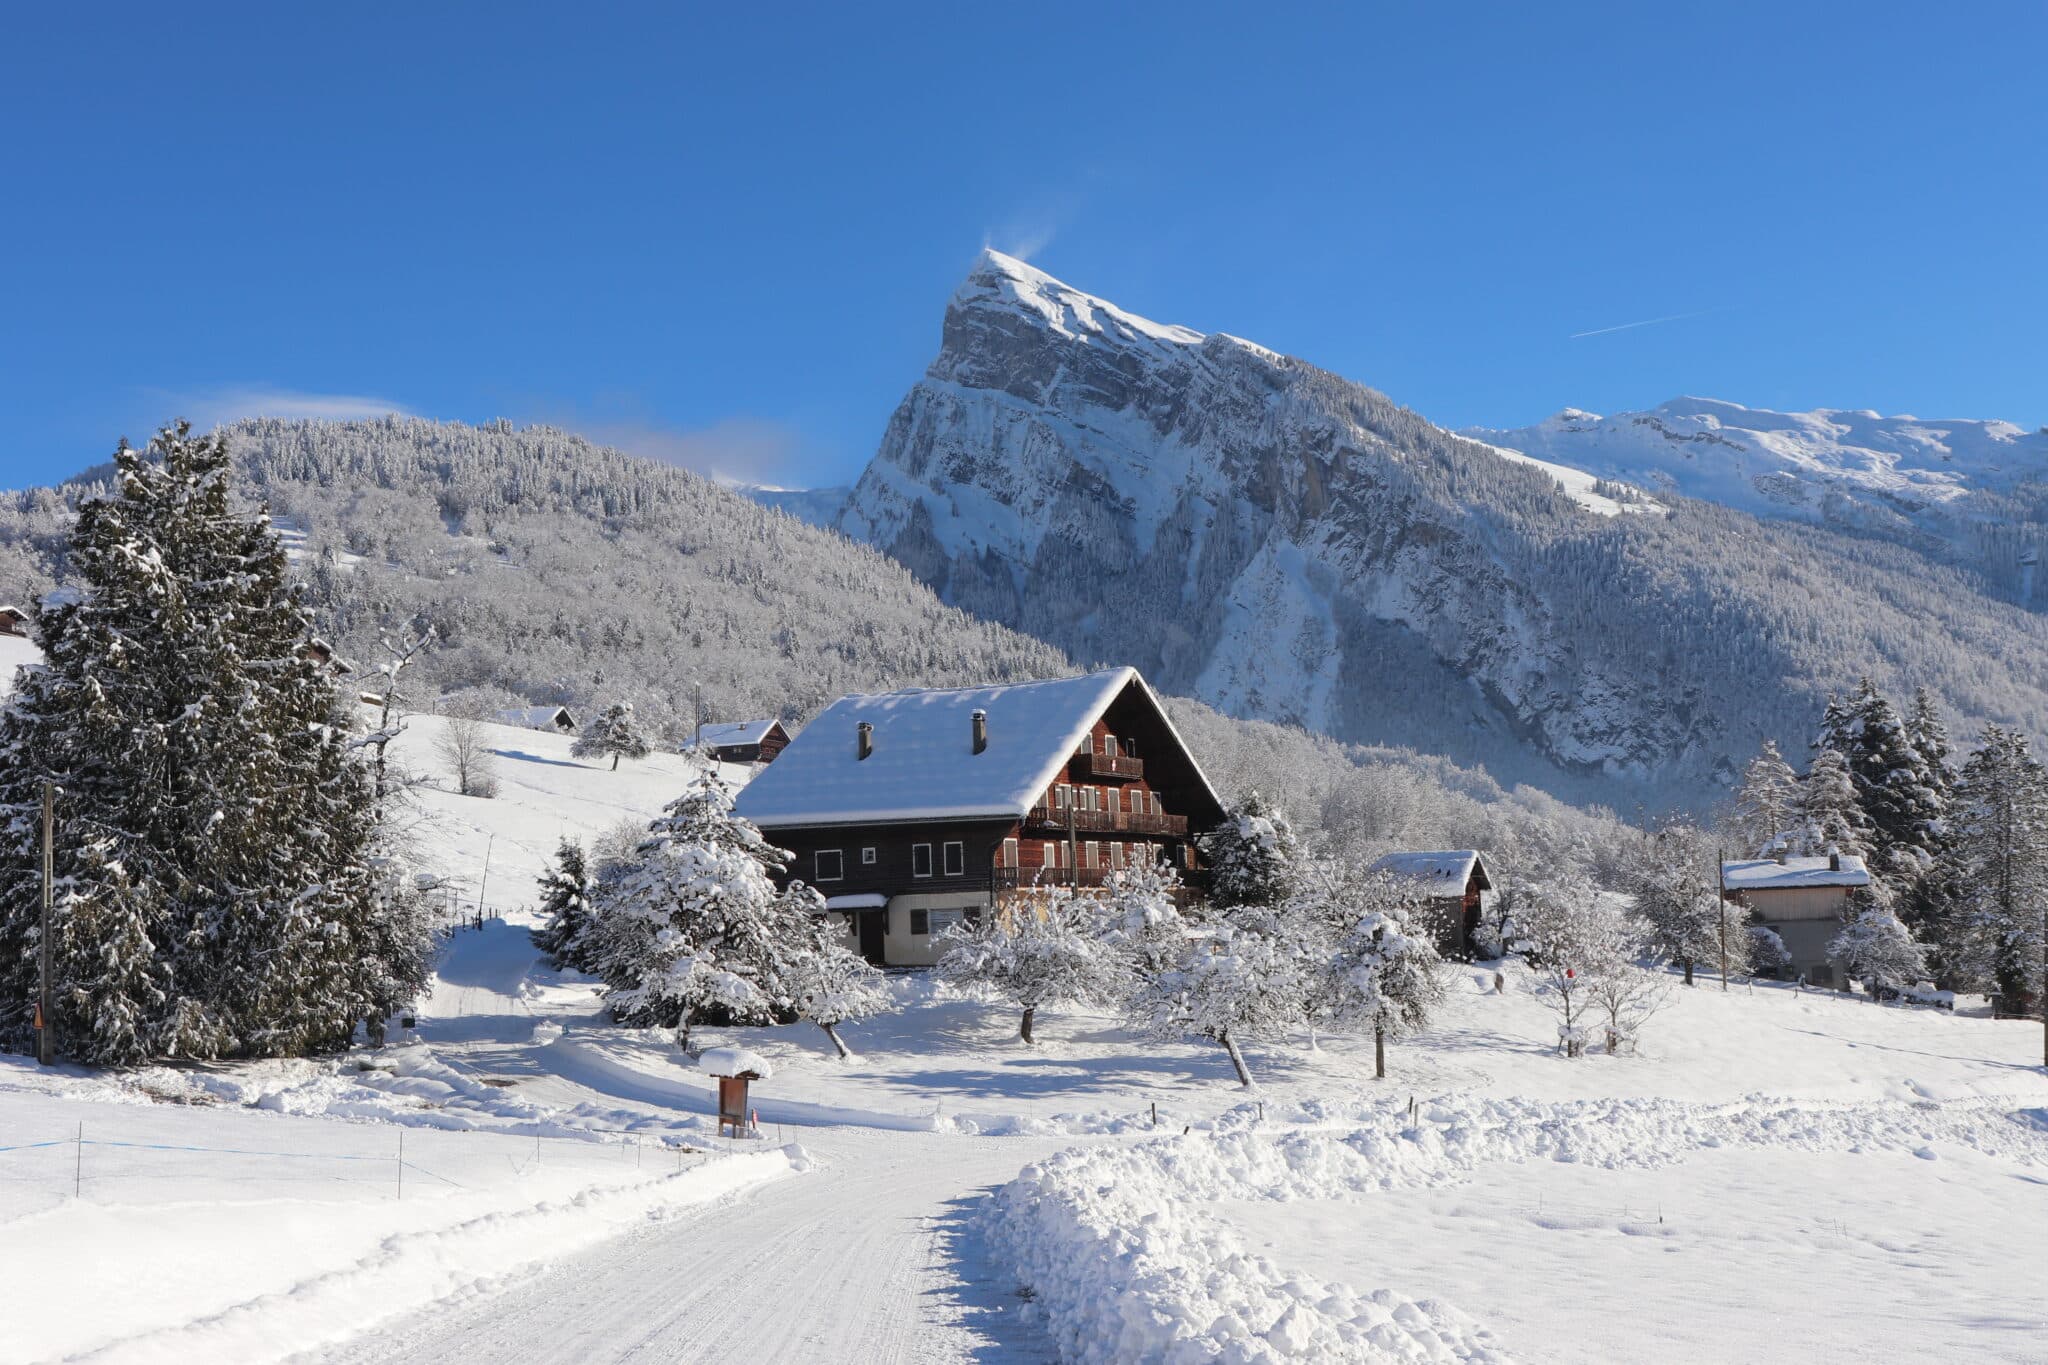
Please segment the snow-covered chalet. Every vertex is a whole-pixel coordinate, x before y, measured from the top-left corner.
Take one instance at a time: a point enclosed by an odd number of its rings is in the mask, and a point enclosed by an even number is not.
[[[739,764],[771,763],[790,742],[790,737],[778,719],[707,723],[698,728],[695,746],[716,762]]]
[[[845,915],[849,945],[877,964],[911,966],[936,962],[935,938],[950,924],[976,918],[1006,891],[1036,885],[1098,886],[1114,870],[1165,857],[1185,872],[1198,871],[1193,839],[1222,821],[1221,802],[1150,688],[1135,669],[1124,667],[1073,678],[999,686],[844,696],[827,707],[737,796],[737,811],[796,857],[791,873],[825,895],[828,913]]]
[[[1475,952],[1474,937],[1481,921],[1483,893],[1493,888],[1479,851],[1478,850],[1405,851],[1386,854],[1375,861],[1369,870],[1387,874],[1420,904],[1427,927],[1440,953],[1456,960],[1469,960]]]
[[[1788,974],[1821,987],[1845,986],[1847,980],[1829,954],[1829,945],[1851,912],[1853,896],[1871,883],[1867,866],[1860,856],[1832,853],[1815,856],[1785,856],[1724,862],[1721,871],[1723,895],[1748,911],[1753,925],[1777,934],[1789,957]]]

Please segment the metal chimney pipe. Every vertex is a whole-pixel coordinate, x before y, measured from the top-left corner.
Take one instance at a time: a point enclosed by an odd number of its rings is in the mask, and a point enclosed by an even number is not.
[[[859,760],[864,760],[870,756],[873,751],[873,727],[869,722],[863,721],[857,725],[857,756]]]
[[[988,742],[987,716],[984,710],[977,710],[972,713],[973,753],[980,754],[986,750]]]

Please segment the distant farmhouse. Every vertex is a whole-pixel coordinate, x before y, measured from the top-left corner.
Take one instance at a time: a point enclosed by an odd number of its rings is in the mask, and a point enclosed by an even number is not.
[[[1849,917],[1852,894],[1871,883],[1862,857],[1833,853],[1825,855],[1733,861],[1722,863],[1723,895],[1749,912],[1752,923],[1777,933],[1791,958],[1789,972],[1816,986],[1833,987],[1845,983],[1837,964],[1829,956],[1827,947]]]
[[[29,613],[12,604],[0,605],[0,635],[28,638]]]
[[[1423,905],[1424,923],[1415,927],[1427,927],[1440,954],[1458,960],[1470,960],[1474,950],[1474,936],[1482,917],[1482,894],[1493,887],[1477,849],[1389,853],[1376,860],[1369,870],[1386,873]]]
[[[930,965],[939,955],[935,939],[949,924],[976,918],[1009,891],[1036,885],[1099,886],[1112,871],[1165,859],[1188,874],[1198,871],[1193,839],[1221,823],[1222,804],[1148,685],[1134,669],[1120,668],[1076,678],[991,687],[844,696],[827,707],[737,797],[737,811],[797,858],[792,874],[826,895],[828,912],[845,915],[849,946],[882,965]]]
[[[707,724],[700,727],[696,743],[701,751],[716,762],[739,764],[771,763],[790,742],[790,737],[778,719]]]
[[[565,706],[530,706],[497,711],[494,718],[498,723],[530,729],[572,734],[578,727],[572,714]]]

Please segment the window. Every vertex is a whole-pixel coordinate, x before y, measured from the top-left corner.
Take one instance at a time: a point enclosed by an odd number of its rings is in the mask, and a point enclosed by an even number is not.
[[[874,865],[877,861],[877,849],[872,846],[866,846],[861,849],[860,861],[864,865]]]
[[[910,923],[910,933],[914,936],[922,936],[930,934],[929,912],[923,909],[911,909],[909,913]]]
[[[1117,739],[1112,735],[1104,735],[1102,742],[1102,753],[1106,756],[1115,756],[1118,752]]]
[[[820,849],[814,853],[815,877],[818,882],[837,881],[843,879],[843,851],[838,849]]]
[[[1002,865],[1008,868],[1017,868],[1019,864],[1020,852],[1018,839],[1012,838],[1006,838],[1003,842],[1001,855]]]
[[[929,912],[928,917],[929,933],[940,934],[957,924],[966,916],[962,909],[937,909]]]
[[[1056,869],[1059,865],[1059,844],[1052,841],[1046,841],[1044,845],[1043,867]]]
[[[932,876],[932,846],[928,843],[912,845],[912,876],[919,878],[927,878]]]
[[[943,844],[942,849],[944,874],[949,877],[964,875],[964,843],[959,841],[950,841]]]
[[[1099,845],[1097,841],[1086,841],[1083,850],[1083,867],[1093,870],[1099,866]]]
[[[1099,810],[1098,799],[1098,789],[1091,787],[1083,789],[1083,808],[1090,811]]]
[[[1137,754],[1137,745],[1135,739],[1126,737],[1122,742],[1124,756],[1136,758]]]
[[[1069,805],[1071,788],[1066,784],[1058,784],[1054,790],[1054,809],[1065,810]]]

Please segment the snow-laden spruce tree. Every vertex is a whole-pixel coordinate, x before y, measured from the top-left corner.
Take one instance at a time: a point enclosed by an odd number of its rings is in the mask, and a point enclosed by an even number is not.
[[[1306,959],[1297,944],[1226,916],[1213,922],[1201,936],[1189,938],[1174,963],[1138,984],[1126,1001],[1133,1023],[1160,1037],[1203,1037],[1225,1049],[1241,1086],[1251,1087],[1254,1083],[1241,1049],[1243,1042],[1281,1037],[1304,1022],[1303,1005],[1316,964]]]
[[[1013,895],[975,924],[957,924],[940,939],[945,951],[939,963],[940,976],[952,983],[984,987],[1021,1009],[1020,1040],[1032,1045],[1037,1012],[1042,1008],[1114,1003],[1123,980],[1116,954],[1104,940],[1099,903],[1094,896],[1075,896],[1065,888],[1039,888]]]
[[[586,854],[580,843],[565,837],[560,841],[554,862],[540,878],[542,924],[532,932],[533,943],[550,965],[561,970],[592,971],[595,945],[591,940],[593,887]]]
[[[840,1060],[849,1060],[855,1057],[837,1031],[841,1024],[861,1021],[888,1010],[893,1003],[881,971],[831,936],[826,916],[813,916],[815,937],[809,951],[797,960],[794,972],[796,1011],[800,1017],[818,1025],[832,1043]]]
[[[1980,733],[1978,747],[1962,769],[1953,798],[1949,860],[1944,879],[1956,903],[1941,950],[1966,986],[1990,985],[2012,1006],[2044,994],[2044,955],[2048,955],[2048,775],[2022,735],[1992,724]],[[2044,1037],[2044,1062],[2048,1062],[2048,1037]]]
[[[675,1027],[679,1046],[686,1047],[696,1021],[765,1024],[795,1017],[805,969],[820,943],[823,898],[799,881],[778,892],[771,877],[789,867],[789,853],[768,843],[756,827],[734,813],[731,793],[713,774],[703,771],[651,827],[630,861],[599,881],[593,896],[593,963],[607,983],[615,1014],[625,1022]]]
[[[1746,970],[1748,939],[1742,931],[1741,913],[1724,904],[1720,894],[1718,853],[1711,839],[1699,827],[1682,820],[1670,823],[1650,839],[1631,883],[1636,915],[1641,922],[1649,950],[1682,968],[1685,986],[1695,985],[1695,966],[1720,963],[1725,948],[1729,973]]]
[[[1275,803],[1252,790],[1216,829],[1197,840],[1210,873],[1210,899],[1218,907],[1278,905],[1289,894],[1301,856],[1300,844],[1284,811]]]
[[[1759,753],[1745,767],[1728,819],[1728,829],[1740,857],[1766,857],[1780,841],[1793,835],[1799,823],[1801,806],[1798,774],[1782,756],[1774,740],[1764,739]]]
[[[1851,913],[1850,919],[1829,943],[1828,956],[1841,963],[1851,976],[1864,982],[1874,1000],[1902,990],[1922,980],[1927,970],[1925,953],[1890,908],[1871,900],[1862,900]]]
[[[1360,913],[1326,960],[1323,979],[1314,993],[1335,1023],[1373,1030],[1376,1078],[1386,1077],[1385,1041],[1420,1032],[1447,996],[1441,960],[1428,934],[1404,931],[1399,915],[1409,904],[1391,877],[1361,873],[1339,883],[1345,898]]]
[[[194,437],[183,422],[158,434],[146,452],[118,449],[114,491],[83,503],[70,535],[70,565],[83,593],[37,613],[44,666],[26,671],[0,718],[0,1034],[11,1047],[28,1043],[37,965],[41,783],[62,786],[53,949],[55,1021],[62,1050],[83,1062],[131,1064],[152,1058],[298,1054],[346,1045],[359,1021],[395,1007],[425,980],[421,924],[378,866],[373,791],[338,729],[332,671],[302,654],[311,626],[269,519],[232,498],[230,454],[219,436]]]
[[[647,757],[652,751],[651,742],[636,720],[633,705],[627,702],[615,702],[584,724],[572,746],[572,756],[582,758],[611,756],[611,769],[616,770],[621,758],[637,760]]]
[[[1802,838],[1797,853],[1815,855],[1831,851],[1863,857],[1872,846],[1874,836],[1859,797],[1853,774],[1844,755],[1835,748],[1822,748],[1801,781]]]
[[[1896,887],[1904,887],[1927,871],[1933,864],[1933,839],[1940,827],[1944,802],[1942,775],[1930,769],[1926,754],[1915,742],[1913,725],[1926,726],[1927,718],[1916,711],[1911,725],[1866,677],[1847,699],[1830,703],[1817,747],[1837,751],[1844,757],[1869,834],[1867,849],[1875,867]]]

